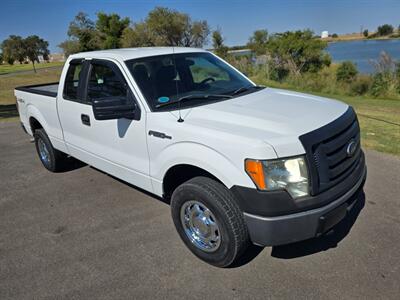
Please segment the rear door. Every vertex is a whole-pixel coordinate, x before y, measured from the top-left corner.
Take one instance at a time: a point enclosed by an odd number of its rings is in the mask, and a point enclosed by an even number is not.
[[[78,62],[72,61],[66,76],[63,96],[59,102],[59,112],[65,141],[71,155],[97,168],[151,192],[151,182],[149,176],[149,160],[147,148],[145,121],[146,116],[142,107],[139,121],[122,118],[109,120],[95,120],[91,102],[95,100],[104,101],[113,97],[124,97],[129,92],[135,95],[132,90],[128,91],[131,87],[125,77],[123,72],[117,62],[112,60],[102,60],[94,59]],[[140,108],[140,103],[135,100]]]

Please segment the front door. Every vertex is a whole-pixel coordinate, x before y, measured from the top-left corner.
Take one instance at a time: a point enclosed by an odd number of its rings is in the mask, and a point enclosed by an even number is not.
[[[59,103],[59,113],[65,141],[71,155],[99,169],[146,190],[151,191],[151,182],[149,176],[149,160],[147,146],[145,122],[146,114],[142,112],[139,120],[132,120],[123,118],[108,120],[95,120],[91,103],[95,100],[102,101],[110,100],[114,97],[124,97],[130,92],[130,88],[117,63],[109,60],[92,60],[71,63],[66,76],[63,96]]]

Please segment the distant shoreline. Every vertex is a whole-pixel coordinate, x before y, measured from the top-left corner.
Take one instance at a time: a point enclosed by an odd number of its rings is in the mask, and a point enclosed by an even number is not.
[[[349,36],[343,35],[345,36],[340,36],[336,38],[329,37],[324,39],[320,38],[321,40],[326,41],[329,43],[334,42],[342,42],[355,41],[359,41],[380,40],[396,40],[400,39],[400,35],[396,37],[387,36],[379,37],[375,37],[367,38],[363,36],[357,35],[347,35]]]

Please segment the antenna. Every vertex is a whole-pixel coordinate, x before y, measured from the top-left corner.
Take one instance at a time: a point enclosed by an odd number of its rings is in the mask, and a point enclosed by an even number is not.
[[[184,120],[181,116],[181,101],[178,101],[178,107],[179,117],[177,121],[177,122],[181,123],[185,121]],[[178,75],[177,71],[175,58],[175,54],[174,47],[172,47],[173,53],[173,62],[176,75],[177,73]],[[175,79],[177,95],[177,96],[179,100],[179,93],[178,84],[176,80]]]

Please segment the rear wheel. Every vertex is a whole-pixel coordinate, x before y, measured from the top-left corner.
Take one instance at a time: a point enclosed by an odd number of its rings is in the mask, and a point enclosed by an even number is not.
[[[227,188],[217,181],[204,177],[196,177],[179,186],[173,193],[171,201],[171,208],[173,220],[176,228],[181,238],[186,245],[197,257],[210,264],[220,267],[227,267],[236,261],[245,251],[249,245],[249,241],[247,229],[242,213],[236,203],[232,194]]]
[[[55,149],[52,145],[47,135],[43,129],[37,129],[34,133],[35,144],[38,155],[40,160],[45,168],[52,172],[57,172],[62,170],[65,164],[66,154]]]

